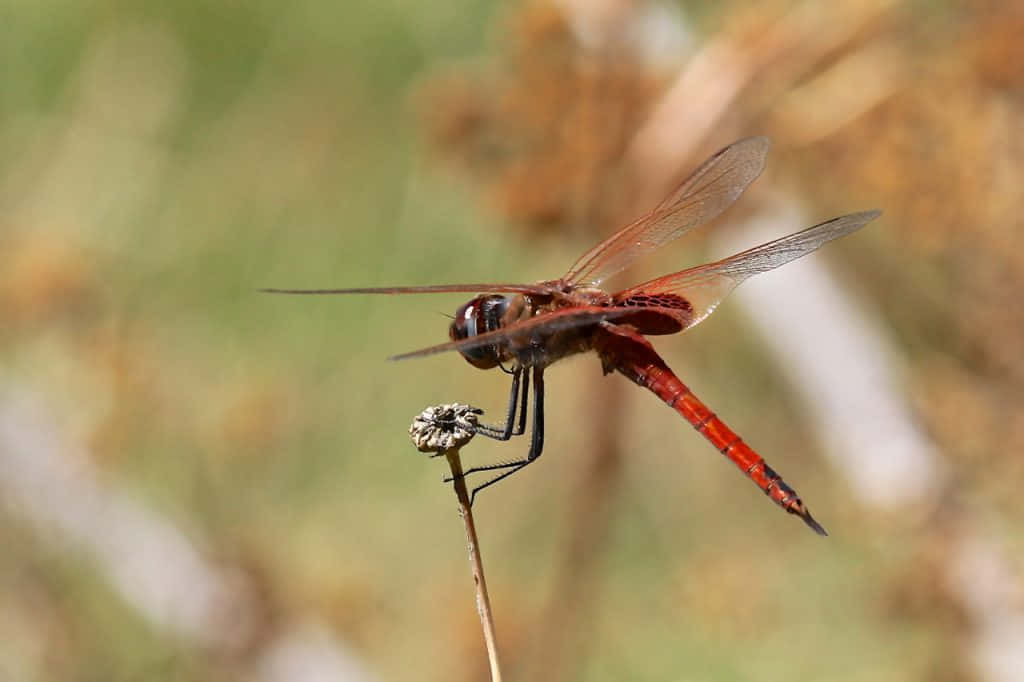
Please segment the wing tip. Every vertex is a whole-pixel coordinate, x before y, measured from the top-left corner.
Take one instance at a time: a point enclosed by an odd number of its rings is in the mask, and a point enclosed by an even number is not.
[[[772,142],[770,138],[764,135],[756,135],[743,138],[723,148],[719,153],[720,154],[730,149],[744,148],[757,152],[754,156],[760,160],[760,164],[762,171],[766,163],[768,154],[772,146]]]
[[[872,210],[863,211],[845,215],[834,220],[841,221],[846,226],[842,233],[848,233],[862,228],[882,215],[882,210],[878,209],[870,209]]]
[[[756,135],[741,139],[740,143],[747,143],[753,146],[763,147],[766,151],[771,148],[772,144],[771,138],[765,135]]]

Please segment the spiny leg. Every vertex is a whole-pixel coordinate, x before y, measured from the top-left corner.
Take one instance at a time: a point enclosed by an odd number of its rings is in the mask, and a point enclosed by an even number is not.
[[[508,404],[508,408],[504,425],[499,427],[481,424],[476,425],[476,433],[501,441],[507,441],[513,436],[522,435],[525,431],[525,424],[528,405],[529,387],[529,380],[522,382],[522,394],[520,399],[519,393],[523,367],[518,367],[510,372],[513,376]],[[518,426],[516,424],[517,406],[519,414]]]
[[[533,391],[535,400],[533,418],[533,425],[530,450],[524,459],[488,466],[477,467],[466,471],[466,474],[490,470],[509,469],[473,489],[469,498],[471,507],[476,495],[482,490],[519,471],[529,464],[538,459],[543,450],[544,432],[544,399],[543,366],[533,367]],[[525,398],[524,400],[524,414],[525,412]]]
[[[518,436],[524,434],[528,409],[530,385],[530,369],[521,367],[513,372],[513,379],[505,425],[501,427],[477,424],[474,432],[501,441],[510,440],[512,436]],[[511,468],[519,466],[523,460],[514,460],[473,467],[462,472],[464,476],[469,474]],[[453,480],[451,476],[445,476],[443,481],[447,483]],[[521,396],[520,392],[520,378],[525,372],[526,378],[521,383]],[[517,406],[518,404],[518,423],[516,423]]]
[[[525,368],[526,380],[520,381],[525,370],[521,366],[509,372],[513,377],[505,423],[502,427],[478,424],[474,427],[476,433],[501,441],[510,440],[512,436],[518,436],[524,433],[528,408],[530,387],[529,368]],[[474,467],[463,471],[463,476],[473,473],[503,469],[519,466],[521,459]],[[444,476],[443,481],[447,483],[454,479],[450,476]],[[518,423],[515,422],[518,410]]]
[[[530,390],[529,379],[528,377],[527,380],[523,382],[518,426],[514,435],[521,435],[525,433]]]

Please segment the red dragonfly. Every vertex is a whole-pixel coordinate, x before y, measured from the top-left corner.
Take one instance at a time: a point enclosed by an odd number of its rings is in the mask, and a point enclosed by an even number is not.
[[[503,441],[525,433],[531,381],[534,403],[530,449],[523,459],[467,469],[465,473],[499,472],[474,490],[472,495],[527,466],[541,456],[544,434],[544,371],[550,364],[573,354],[596,351],[605,374],[617,372],[653,392],[693,426],[779,506],[802,519],[815,533],[827,534],[793,489],[682,382],[659,356],[646,337],[681,332],[703,321],[740,282],[813,252],[827,242],[854,232],[881,214],[875,210],[838,217],[718,261],[672,273],[610,295],[598,286],[634,262],[723,213],[763,171],[770,142],[765,137],[752,137],[729,145],[707,160],[656,207],[583,254],[562,278],[532,284],[459,284],[401,287],[298,290],[264,289],[273,294],[412,294],[487,291],[458,308],[449,330],[450,342],[392,357],[398,360],[456,350],[473,366],[483,369],[499,367],[512,377],[506,424],[499,426],[478,425],[478,433]]]

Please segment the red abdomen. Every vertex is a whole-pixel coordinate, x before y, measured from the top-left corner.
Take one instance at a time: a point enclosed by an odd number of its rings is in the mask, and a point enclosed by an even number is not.
[[[623,337],[610,337],[600,351],[606,370],[614,369],[638,384],[649,389],[683,417],[724,455],[736,464],[761,490],[786,511],[799,516],[818,534],[827,535],[823,527],[815,521],[795,491],[751,448],[681,382],[641,336],[636,341]]]

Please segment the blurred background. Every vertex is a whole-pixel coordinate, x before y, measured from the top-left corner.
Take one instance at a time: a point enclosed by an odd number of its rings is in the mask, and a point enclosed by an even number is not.
[[[440,463],[414,451],[405,429],[425,405],[457,400],[480,406],[499,422],[508,388],[504,374],[478,371],[453,354],[393,364],[385,356],[446,340],[447,315],[467,297],[274,297],[257,287],[331,287],[545,279],[560,276],[579,253],[652,204],[711,152],[744,135],[767,134],[774,142],[767,172],[723,219],[633,269],[622,285],[733,252],[843,213],[881,207],[882,219],[814,256],[748,282],[700,328],[655,344],[683,380],[786,477],[833,535],[823,540],[780,512],[658,400],[584,356],[556,365],[548,375],[548,437],[543,460],[480,497],[475,509],[507,680],[1024,680],[1024,516],[1017,491],[1024,480],[1024,251],[1020,247],[1024,146],[1024,9],[1017,3],[887,1],[717,3],[622,0],[262,2],[72,2],[6,3],[0,39],[0,680],[480,680],[487,676],[462,530]],[[468,465],[519,456],[528,444],[476,441],[463,454]]]

